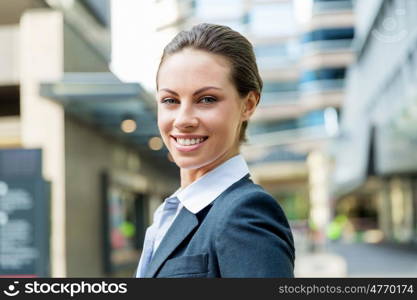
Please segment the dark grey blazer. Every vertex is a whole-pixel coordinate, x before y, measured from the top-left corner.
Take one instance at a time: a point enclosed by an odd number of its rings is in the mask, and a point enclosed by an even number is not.
[[[148,267],[145,277],[171,277],[175,278],[208,277],[293,277],[293,273],[295,254],[292,235],[286,218],[281,208],[271,195],[266,192],[258,185],[254,184],[248,175],[236,182],[215,199],[210,205],[195,215],[183,207],[156,251],[152,260]]]

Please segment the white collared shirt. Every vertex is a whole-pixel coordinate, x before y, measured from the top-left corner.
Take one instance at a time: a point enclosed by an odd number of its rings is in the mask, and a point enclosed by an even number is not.
[[[183,207],[185,208],[194,214],[196,214],[211,203],[222,193],[233,184],[244,177],[249,171],[246,161],[240,153],[205,174],[201,177],[183,189],[179,188],[176,192],[166,199],[156,210],[153,216],[153,223],[146,231],[145,240],[155,236],[153,251],[154,254],[166,233]],[[167,200],[173,197],[177,197],[179,200],[179,204],[174,217],[173,217],[168,225],[158,229],[158,225]],[[138,268],[138,275],[142,264],[142,257],[141,257]]]

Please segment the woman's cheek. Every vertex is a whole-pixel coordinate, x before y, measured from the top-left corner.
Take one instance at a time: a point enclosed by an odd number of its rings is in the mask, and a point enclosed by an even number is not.
[[[169,115],[167,113],[159,112],[158,115],[158,126],[161,132],[161,133],[167,130],[169,126]]]
[[[168,147],[168,141],[169,135],[166,130],[165,125],[159,118],[157,123],[159,131],[160,134],[165,145]]]

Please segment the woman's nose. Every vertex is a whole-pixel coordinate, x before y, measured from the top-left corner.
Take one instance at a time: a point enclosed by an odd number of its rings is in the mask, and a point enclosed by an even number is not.
[[[174,127],[181,130],[184,129],[194,128],[198,126],[198,119],[195,115],[194,111],[189,107],[186,107],[179,109],[178,113],[175,117],[174,123]]]

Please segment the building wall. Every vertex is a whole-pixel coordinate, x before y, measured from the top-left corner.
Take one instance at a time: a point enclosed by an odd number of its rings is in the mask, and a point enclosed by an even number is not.
[[[375,14],[375,22],[370,25],[362,21],[362,4],[357,3],[355,10],[359,15],[356,25],[357,31],[361,33],[356,39],[356,44],[358,48],[358,57],[356,62],[349,71],[348,75],[347,96],[343,104],[343,112],[342,129],[349,138],[351,144],[362,144],[363,136],[368,135],[372,127],[377,127],[377,135],[383,132],[386,123],[397,118],[401,113],[401,109],[406,106],[415,91],[413,79],[416,72],[413,71],[414,59],[416,51],[415,43],[416,39],[415,18],[412,7],[416,7],[415,1],[385,1],[373,6],[373,11],[367,14]],[[388,33],[383,22],[388,20],[396,23],[396,29]],[[361,157],[367,156],[367,147],[361,147]],[[406,14],[401,16],[397,13],[401,8]],[[404,149],[410,146],[405,144],[401,147]],[[381,149],[376,148],[377,157]],[[367,77],[373,80],[362,80]],[[362,42],[366,36],[366,44]],[[371,140],[366,142],[370,144]],[[388,132],[384,133],[388,136]]]
[[[105,58],[101,56],[97,49],[92,46],[91,42],[87,41],[77,30],[70,25],[71,24],[66,23],[64,29],[64,72],[105,72],[109,71],[108,63]]]
[[[75,277],[79,276],[92,277],[98,277],[103,275],[102,256],[102,233],[99,229],[103,228],[101,220],[100,172],[104,169],[111,168],[111,154],[111,147],[104,137],[100,136],[93,130],[66,116],[65,121],[65,156],[66,212],[66,229],[65,236],[66,240],[67,266],[67,276]]]
[[[16,84],[19,79],[19,27],[16,25],[4,25],[0,27],[0,85],[7,85]]]
[[[42,148],[43,177],[51,183],[51,275],[55,277],[62,277],[66,276],[65,251],[65,210],[64,127],[64,110],[62,106],[39,96],[39,84],[43,81],[57,81],[62,77],[63,69],[63,17],[61,13],[47,9],[25,11],[21,19],[20,28],[20,57],[19,61],[20,71],[21,140],[23,148]]]
[[[342,191],[343,183],[351,188],[344,189],[346,193],[351,191],[355,195],[364,190],[372,175],[382,181],[382,188],[376,192],[379,204],[378,215],[379,227],[384,233],[386,239],[402,243],[414,241],[417,230],[416,225],[415,205],[417,196],[412,183],[417,170],[415,150],[416,144],[415,124],[417,124],[417,90],[415,86],[417,75],[415,68],[417,58],[416,1],[408,0],[373,0],[371,1],[356,1],[355,11],[356,15],[356,29],[355,45],[358,59],[348,72],[347,96],[343,105],[344,116],[342,124],[343,140],[336,149],[339,159],[336,163],[336,172],[346,175],[337,188]],[[344,157],[355,157],[356,166],[348,162]],[[335,176],[336,180],[342,176]],[[355,184],[349,184],[349,180]]]
[[[103,236],[102,211],[103,205],[101,179],[102,171],[118,172],[132,178],[138,178],[137,183],[136,191],[148,194],[153,199],[149,206],[153,209],[163,200],[163,196],[172,193],[179,183],[174,179],[165,177],[160,170],[153,169],[151,165],[140,156],[136,150],[98,132],[97,129],[66,115],[65,122],[65,175],[66,197],[66,229],[67,277],[96,277],[105,276],[103,268]],[[126,270],[122,275],[130,277],[134,270]],[[143,179],[143,183],[138,182]]]

